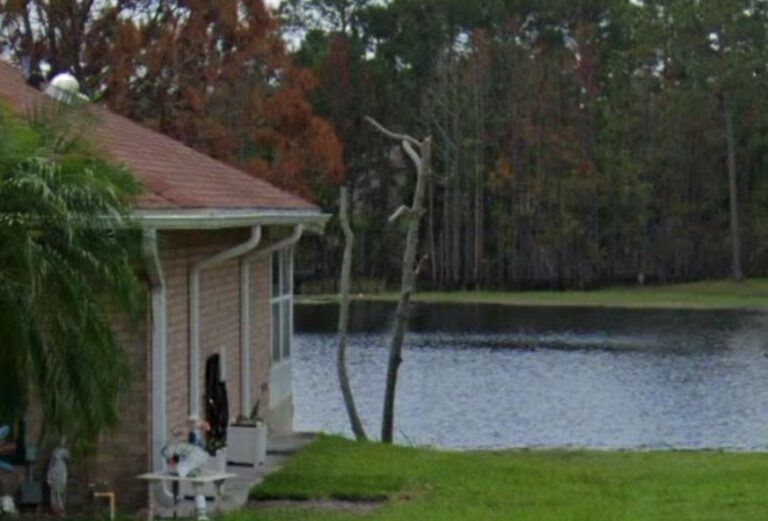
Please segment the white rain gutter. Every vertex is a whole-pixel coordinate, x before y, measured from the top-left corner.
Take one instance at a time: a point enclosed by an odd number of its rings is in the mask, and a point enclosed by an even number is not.
[[[189,340],[190,344],[189,357],[189,411],[190,417],[201,417],[200,412],[200,346],[201,342],[200,333],[200,276],[203,271],[213,266],[249,253],[257,247],[261,239],[261,226],[254,226],[251,230],[251,237],[245,242],[199,261],[193,265],[189,275]]]
[[[251,351],[250,346],[251,340],[250,336],[251,328],[250,297],[250,272],[251,262],[265,257],[277,251],[293,246],[301,239],[304,229],[304,225],[300,224],[295,226],[293,233],[287,238],[257,250],[243,258],[241,262],[241,332],[241,414],[249,418],[251,411],[251,361],[250,357]]]
[[[134,219],[146,227],[164,230],[191,230],[237,228],[259,226],[292,226],[303,224],[306,230],[313,230],[320,234],[331,216],[316,210],[260,210],[220,209],[160,210],[138,209],[133,212]]]
[[[151,401],[152,419],[151,442],[151,463],[153,471],[160,472],[165,471],[165,461],[162,455],[161,451],[167,440],[166,388],[167,362],[167,329],[166,306],[166,284],[159,255],[156,229],[145,229],[143,237],[143,248],[146,266],[151,288],[152,335],[151,339],[152,383],[152,397]],[[162,504],[168,506],[173,505],[173,496],[164,483],[159,483],[155,488],[155,498]]]

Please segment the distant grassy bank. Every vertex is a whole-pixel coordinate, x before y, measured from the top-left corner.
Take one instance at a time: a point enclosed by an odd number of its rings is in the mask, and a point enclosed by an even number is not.
[[[705,281],[681,284],[618,287],[591,291],[580,291],[576,290],[558,291],[543,290],[539,291],[500,292],[488,291],[434,292],[418,292],[414,299],[419,302],[452,303],[478,303],[537,306],[585,306],[608,307],[649,308],[737,309],[768,310],[768,278],[756,278],[737,283],[726,280]],[[395,291],[386,293],[358,294],[353,297],[358,300],[374,300],[395,301],[398,295]],[[337,301],[336,295],[310,295],[298,297],[301,303],[327,303]]]
[[[248,509],[226,516],[226,521],[324,520],[419,521],[437,520],[618,521],[764,521],[768,516],[768,496],[765,492],[765,483],[768,479],[768,453],[682,452],[530,451],[445,452],[368,443],[359,444],[334,437],[322,437],[252,491],[252,497],[258,499],[339,499],[356,500],[385,499],[380,505],[369,512],[347,511],[312,504]]]

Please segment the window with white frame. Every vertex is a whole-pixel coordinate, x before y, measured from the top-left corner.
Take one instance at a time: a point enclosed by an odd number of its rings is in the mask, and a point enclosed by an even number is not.
[[[272,329],[271,335],[272,341],[272,364],[288,359],[291,354],[291,348],[293,325],[293,261],[292,248],[277,251],[273,254],[271,271],[272,275],[271,309]]]

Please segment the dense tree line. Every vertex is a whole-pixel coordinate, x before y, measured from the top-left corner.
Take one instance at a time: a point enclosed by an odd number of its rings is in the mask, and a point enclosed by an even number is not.
[[[387,217],[411,191],[413,179],[401,157],[363,124],[363,116],[372,115],[390,127],[434,138],[434,174],[429,188],[423,245],[429,259],[422,271],[422,283],[438,288],[590,287],[615,282],[666,281],[762,274],[768,266],[768,236],[764,224],[768,200],[768,120],[766,83],[768,6],[760,0],[577,1],[481,0],[393,0],[385,3],[365,0],[295,0],[282,3],[283,31],[294,44],[294,61],[312,69],[321,82],[311,96],[315,109],[332,122],[342,140],[358,238],[355,263],[359,277],[393,280],[397,277],[402,234],[387,225]],[[335,265],[329,252],[337,245],[331,232],[313,266],[315,277],[330,276]]]
[[[433,166],[423,230],[422,283],[437,288],[586,287],[639,279],[666,281],[762,274],[768,266],[768,234],[760,223],[767,217],[768,187],[763,171],[768,157],[766,66],[768,11],[765,0],[477,0],[283,0],[279,20],[258,0],[90,1],[0,0],[0,44],[4,55],[33,68],[46,61],[53,72],[71,70],[91,98],[208,153],[316,200],[335,212],[338,194],[333,184],[347,175],[357,239],[354,263],[357,280],[397,281],[404,234],[386,219],[412,193],[414,178],[402,153],[363,123],[366,114],[397,130],[434,138]],[[304,277],[334,280],[341,255],[341,234],[337,223],[300,258]]]

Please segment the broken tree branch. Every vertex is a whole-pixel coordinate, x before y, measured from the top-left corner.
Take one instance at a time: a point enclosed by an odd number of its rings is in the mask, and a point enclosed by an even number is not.
[[[365,115],[365,120],[380,132],[386,136],[399,141],[406,141],[411,143],[416,146],[421,147],[421,143],[410,135],[404,134],[396,133],[387,129],[373,118]]]
[[[419,261],[416,267],[415,272],[415,277],[418,277],[420,274],[424,264],[425,264],[428,259],[429,261],[429,255],[425,254]]]
[[[411,210],[408,206],[402,205],[389,217],[388,222],[393,223],[405,215],[410,214]]]
[[[411,144],[407,141],[403,140],[402,145],[407,154],[411,159],[414,163],[417,169],[417,171],[421,170],[422,166],[422,162],[421,158]]]

